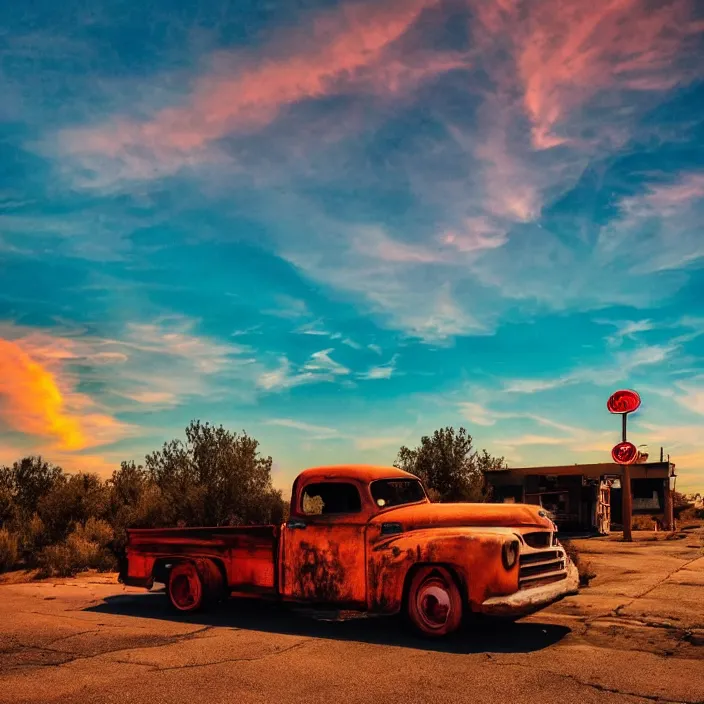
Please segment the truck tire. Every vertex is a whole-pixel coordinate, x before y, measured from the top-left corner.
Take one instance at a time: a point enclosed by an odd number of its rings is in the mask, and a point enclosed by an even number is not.
[[[453,576],[445,568],[428,566],[418,569],[412,577],[406,601],[407,615],[412,625],[421,635],[433,638],[446,636],[458,629],[462,622],[463,603],[461,593]]]
[[[167,592],[170,603],[177,610],[183,612],[191,612],[200,610],[212,604],[220,599],[224,592],[222,573],[216,564],[210,559],[197,559],[177,563],[170,570],[168,579]]]

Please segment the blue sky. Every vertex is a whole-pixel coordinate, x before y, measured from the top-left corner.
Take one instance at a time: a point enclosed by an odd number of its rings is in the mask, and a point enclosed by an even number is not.
[[[639,389],[644,404],[631,423],[631,438],[657,458],[661,444],[677,465],[681,490],[704,489],[704,234],[704,10],[696,0],[595,2],[576,0],[377,0],[211,3],[108,1],[39,1],[28,7],[9,3],[0,12],[0,463],[38,451],[70,470],[96,470],[107,476],[123,459],[140,459],[197,418],[251,433],[275,460],[275,483],[284,488],[301,467],[328,463],[392,463],[399,448],[444,425],[465,426],[477,443],[517,465],[607,461],[620,423],[605,410],[607,396],[621,386]]]

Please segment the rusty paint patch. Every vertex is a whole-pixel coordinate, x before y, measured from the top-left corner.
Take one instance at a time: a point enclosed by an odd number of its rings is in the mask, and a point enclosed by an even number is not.
[[[302,541],[300,545],[301,552],[296,577],[298,592],[303,598],[321,602],[333,603],[342,599],[343,592],[347,591],[345,583],[345,570],[340,559],[339,546],[334,543],[329,543],[327,550],[322,550],[318,547]]]

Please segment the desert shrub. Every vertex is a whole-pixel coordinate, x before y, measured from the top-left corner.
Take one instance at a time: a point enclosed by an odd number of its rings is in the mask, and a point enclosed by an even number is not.
[[[37,559],[40,569],[38,577],[65,576],[70,576],[75,573],[73,565],[72,554],[70,549],[66,543],[45,546],[38,554]]]
[[[78,524],[74,527],[73,534],[91,542],[96,543],[99,547],[103,548],[110,544],[114,536],[112,527],[107,521],[92,517],[87,520],[85,524]]]
[[[631,525],[633,530],[646,531],[650,531],[654,530],[655,525],[657,521],[655,518],[649,515],[637,515],[633,516]]]
[[[17,536],[4,528],[0,530],[0,573],[8,570],[15,566],[19,558],[18,541]]]
[[[596,577],[596,574],[590,561],[584,560],[580,555],[577,549],[571,541],[565,539],[562,544],[568,556],[577,568],[579,575],[579,582],[581,587],[587,587],[592,579]]]
[[[27,566],[35,566],[38,555],[42,548],[50,542],[47,533],[45,525],[39,516],[35,512],[29,520],[22,523],[19,527],[18,533],[20,553]]]
[[[682,511],[679,516],[679,520],[684,522],[689,521],[693,521],[704,520],[704,508],[698,508],[691,506]]]
[[[429,499],[432,503],[437,503],[441,502],[442,498],[441,494],[438,490],[428,487],[430,488],[426,488],[426,492]]]
[[[93,519],[88,521],[85,525],[79,524],[74,529],[62,543],[47,546],[39,552],[40,577],[61,576],[70,576],[82,571],[93,569],[100,571],[107,571],[115,569],[116,565],[115,558],[106,546],[112,537],[112,528],[104,521]]]
[[[79,571],[96,567],[99,563],[101,559],[100,555],[101,549],[98,544],[85,538],[80,532],[72,532],[66,540],[66,544],[71,554],[72,564],[75,570]]]

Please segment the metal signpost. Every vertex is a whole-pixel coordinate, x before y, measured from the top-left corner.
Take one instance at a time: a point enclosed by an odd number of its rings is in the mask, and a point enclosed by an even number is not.
[[[614,446],[611,453],[614,462],[622,466],[623,470],[621,485],[622,489],[622,507],[623,537],[625,541],[632,541],[632,495],[630,466],[639,459],[640,454],[636,446],[627,441],[627,417],[641,406],[641,400],[639,394],[631,390],[620,390],[611,395],[607,403],[607,409],[613,414],[620,414],[622,418],[622,441]]]

